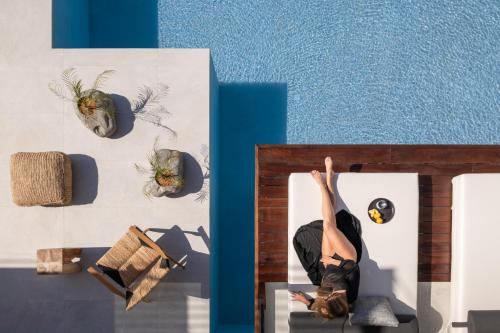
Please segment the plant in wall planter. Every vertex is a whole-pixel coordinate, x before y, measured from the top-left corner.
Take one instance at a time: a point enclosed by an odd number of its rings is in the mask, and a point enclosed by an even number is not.
[[[179,193],[184,188],[183,165],[183,153],[177,150],[163,149],[158,149],[158,138],[157,138],[152,152],[148,158],[149,167],[145,168],[136,164],[136,169],[141,173],[149,174],[149,179],[143,187],[143,193],[148,197],[152,196],[157,197]]]
[[[99,90],[104,83],[114,71],[112,70],[105,70],[97,76],[91,88],[85,90],[81,79],[79,79],[74,68],[70,68],[63,71],[61,77],[63,84],[69,91],[71,97],[68,97],[60,83],[54,81],[49,84],[49,88],[56,96],[74,103],[76,115],[85,126],[95,134],[101,137],[109,137],[114,134],[117,128],[116,123],[116,110],[111,96]]]

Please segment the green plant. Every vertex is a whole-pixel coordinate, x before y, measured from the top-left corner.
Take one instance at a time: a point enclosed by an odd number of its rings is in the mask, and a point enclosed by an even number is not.
[[[78,76],[75,68],[68,68],[63,71],[61,75],[62,84],[54,80],[48,84],[49,90],[53,92],[56,96],[62,99],[78,103],[83,96],[83,92],[85,91],[82,80]],[[99,74],[98,74],[91,87],[91,89],[96,90],[100,89],[103,85],[115,71],[113,70],[106,70]],[[69,97],[66,93],[63,88],[63,85],[69,92]]]
[[[157,182],[161,186],[181,186],[184,184],[184,180],[181,176],[175,175],[175,171],[163,166],[160,160],[158,145],[159,137],[156,137],[153,147],[152,151],[148,157],[148,161],[149,167],[146,168],[135,163],[136,170],[140,173],[149,175],[149,180],[143,188],[143,192],[145,196],[150,197],[151,194],[148,185],[148,183],[152,181]],[[166,165],[170,165],[167,160]],[[169,159],[174,158],[172,155]]]

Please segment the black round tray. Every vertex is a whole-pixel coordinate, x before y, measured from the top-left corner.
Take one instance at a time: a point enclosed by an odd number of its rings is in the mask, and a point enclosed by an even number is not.
[[[383,221],[382,225],[390,221],[393,217],[395,213],[395,209],[394,205],[389,199],[385,198],[376,198],[369,204],[368,208],[367,213],[370,219],[371,220],[375,223],[377,222],[372,218],[368,212],[369,210],[373,209],[377,209],[381,214]],[[383,209],[379,209],[376,205],[379,200],[384,200],[387,202],[387,206]]]

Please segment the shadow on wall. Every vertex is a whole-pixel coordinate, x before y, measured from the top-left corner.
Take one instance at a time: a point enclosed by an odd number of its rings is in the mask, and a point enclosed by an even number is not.
[[[214,220],[211,231],[213,247],[212,251],[217,254],[212,267],[212,302],[213,324],[218,325],[253,325],[254,281],[254,194],[255,144],[273,144],[286,143],[287,91],[287,84],[264,84],[220,84],[219,89],[219,107],[215,115],[214,127],[210,130],[214,133],[212,145],[215,159],[211,181],[216,183],[213,200],[214,204]]]
[[[158,48],[158,0],[120,0],[118,7],[115,0],[89,0],[90,34],[90,47],[98,48],[102,47],[111,48]]]
[[[88,0],[74,0],[70,1],[64,0],[52,0],[52,48],[86,48],[90,46],[89,25],[89,9]]]
[[[52,48],[61,48],[154,48],[158,47],[158,0],[120,0],[119,6],[115,0],[53,0],[53,10],[52,26],[53,35]]]

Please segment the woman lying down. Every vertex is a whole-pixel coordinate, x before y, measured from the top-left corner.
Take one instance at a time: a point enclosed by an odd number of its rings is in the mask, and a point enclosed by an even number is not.
[[[301,291],[291,293],[292,300],[304,303],[308,309],[314,311],[319,315],[325,318],[331,319],[348,315],[350,306],[357,299],[360,277],[360,271],[358,265],[362,253],[361,230],[359,222],[354,216],[344,210],[335,214],[335,195],[333,183],[333,170],[331,157],[325,157],[326,179],[316,169],[310,173],[320,188],[322,199],[322,212],[323,220],[314,221],[299,228],[293,239],[294,247],[301,262],[313,284],[318,286],[316,299],[311,298]]]

